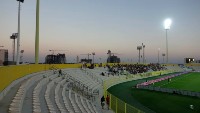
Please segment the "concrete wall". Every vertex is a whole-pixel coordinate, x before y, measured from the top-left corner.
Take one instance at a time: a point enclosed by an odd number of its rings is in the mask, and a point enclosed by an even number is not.
[[[59,69],[66,68],[80,68],[81,66],[81,64],[56,64],[52,65],[46,64],[36,64],[38,65],[32,64],[27,64],[27,65],[11,66],[6,66],[0,67],[0,93],[3,90],[10,84],[15,80],[23,77],[29,74],[42,71],[48,70],[52,68],[61,68]]]

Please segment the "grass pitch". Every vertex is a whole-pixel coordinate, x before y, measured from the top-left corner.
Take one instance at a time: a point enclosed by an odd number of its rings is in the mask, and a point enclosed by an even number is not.
[[[171,88],[176,89],[187,90],[191,91],[200,92],[200,73],[196,72],[191,73],[186,74],[176,77],[172,78],[170,82],[167,81],[169,80],[165,80],[160,82],[155,83],[154,86],[157,86],[165,88]]]
[[[156,76],[158,77],[153,77],[145,79],[138,80],[124,83],[116,85],[107,90],[109,91],[109,92],[127,103],[136,107],[143,110],[144,111],[149,113],[153,111],[157,113],[200,113],[200,98],[194,97],[184,96],[176,94],[171,94],[159,92],[145,90],[133,88],[137,83],[139,83],[143,82],[147,80],[151,80],[157,78],[162,77],[164,76]],[[200,75],[200,73],[188,73],[190,74],[183,75],[176,78],[173,78],[169,84],[168,81],[164,81],[154,84],[155,86],[159,86],[164,87],[181,89],[186,90],[195,91],[199,91]],[[190,109],[190,105],[194,105],[194,110]]]

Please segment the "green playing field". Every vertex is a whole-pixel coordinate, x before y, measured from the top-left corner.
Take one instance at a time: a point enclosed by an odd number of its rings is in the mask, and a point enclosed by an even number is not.
[[[196,72],[192,72],[192,73],[185,74],[177,77],[172,78],[171,81],[166,80],[159,82],[155,83],[154,86],[157,86],[165,88],[171,88],[176,89],[187,90],[191,91],[200,92],[200,73]]]
[[[158,77],[154,77],[128,82],[119,84],[112,87],[108,89],[109,92],[125,102],[138,108],[144,111],[149,113],[153,111],[157,113],[200,113],[200,99],[196,97],[184,96],[176,94],[172,94],[159,92],[146,90],[133,88],[137,83],[139,83],[143,82],[147,80],[151,80],[157,78],[164,77],[162,76],[156,76]],[[176,78],[172,78],[170,83],[169,84],[167,80],[165,81],[159,82],[153,85],[156,85],[154,86],[182,89],[184,90],[197,91],[199,92],[200,80],[200,73],[190,73],[188,74],[182,75]],[[190,109],[190,105],[194,105],[194,110]]]

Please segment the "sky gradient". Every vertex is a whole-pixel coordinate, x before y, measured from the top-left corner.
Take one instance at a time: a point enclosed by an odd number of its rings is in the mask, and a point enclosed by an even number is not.
[[[65,52],[67,56],[67,62],[74,62],[77,55],[81,58],[88,58],[85,56],[79,54],[85,54],[94,52],[96,53],[95,57],[98,62],[100,57],[104,62],[107,56],[107,51],[110,50],[114,53],[119,53],[122,61],[126,61],[138,62],[138,54],[137,47],[143,43],[146,45],[145,52],[146,62],[157,62],[158,54],[158,48],[160,48],[160,60],[162,63],[162,58],[161,53],[165,53],[166,49],[166,42],[165,31],[163,25],[164,20],[167,18],[172,18],[172,26],[168,33],[169,55],[169,63],[183,63],[185,57],[191,57],[196,59],[200,59],[200,55],[199,51],[200,45],[200,0],[123,0],[58,0],[40,0],[40,54],[39,56],[40,62],[44,62],[45,56],[51,53],[49,49],[60,50],[69,50]],[[35,26],[36,0],[25,0],[21,8],[21,48],[24,50],[23,61],[34,62],[35,48]],[[0,46],[2,45],[9,50],[9,59],[12,60],[12,40],[8,38],[12,35],[10,34],[17,32],[17,14],[18,4],[16,0],[0,0]]]

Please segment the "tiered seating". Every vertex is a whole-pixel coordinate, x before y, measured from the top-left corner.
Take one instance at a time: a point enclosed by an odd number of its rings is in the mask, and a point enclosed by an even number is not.
[[[85,98],[78,94],[74,92],[70,89],[67,87],[67,83],[65,86],[64,84],[64,87],[62,91],[63,100],[66,108],[68,112],[73,113],[98,113],[96,109],[92,103]]]
[[[184,69],[178,66],[166,66],[167,69],[171,71],[178,72],[183,72],[184,70]]]
[[[76,113],[80,113],[81,111],[81,109],[80,109],[75,101],[75,94],[71,92],[73,91],[70,90],[68,91],[69,95],[69,99],[71,103],[71,105],[72,105],[75,112]]]
[[[36,113],[41,113],[42,112],[41,105],[40,94],[43,87],[43,86],[47,85],[48,82],[53,79],[57,77],[58,76],[53,75],[49,76],[47,75],[42,76],[46,78],[43,78],[37,85],[34,89],[33,94],[33,112]]]
[[[39,76],[39,74],[36,75],[32,74],[35,76],[33,76],[21,84],[20,88],[18,89],[17,93],[13,99],[12,102],[9,107],[9,112],[12,113],[21,113],[22,111],[23,104],[27,91],[35,82],[40,80],[42,77],[43,76]]]
[[[28,105],[32,105],[31,110],[30,108],[29,113],[30,111],[34,113],[69,113],[98,113],[97,109],[96,108],[92,102],[81,93],[74,89],[74,86],[79,87],[79,89],[83,89],[84,93],[86,94],[86,93],[91,96],[97,94],[102,84],[97,81],[93,81],[95,77],[99,79],[102,79],[99,77],[95,75],[97,74],[91,75],[87,72],[89,70],[83,71],[79,69],[67,69],[62,72],[68,74],[58,77],[58,73],[54,75],[52,71],[48,71],[36,74],[35,74],[24,82],[22,83],[12,101],[12,102],[8,108],[10,113],[17,113],[26,112],[26,110],[21,108],[23,108],[24,101],[27,97],[31,97],[31,101],[27,101]],[[27,91],[31,86],[31,91],[30,89],[28,94]]]
[[[96,74],[92,73],[91,69],[82,69],[83,73],[86,73],[88,76],[89,77],[94,81],[98,83],[103,85],[103,81],[101,77],[97,76],[96,73],[94,73]],[[96,68],[95,70],[97,70]],[[104,69],[104,71],[105,71],[105,70]]]
[[[68,73],[68,75],[73,82],[73,89],[79,91],[80,91],[88,96],[92,96],[98,94],[98,88],[102,85],[92,80],[87,74],[82,72],[82,71],[78,69],[74,69],[72,70],[65,70],[66,73]]]
[[[62,113],[66,113],[67,111],[62,100],[62,97],[61,90],[64,84],[65,84],[67,80],[65,79],[62,80],[62,81],[58,83],[55,89],[55,100],[57,107],[58,107],[60,112]]]
[[[108,76],[108,73],[107,68],[101,67],[97,68],[93,69],[95,70],[87,69],[87,71],[88,73],[93,75],[94,76],[99,77],[97,78],[101,80],[101,83],[106,80],[110,78],[112,78],[112,76]],[[106,75],[104,76],[100,75],[103,73],[102,72]]]
[[[9,112],[12,113],[20,113],[21,112],[23,103],[25,90],[23,89],[25,89],[25,85],[23,84],[22,84],[17,92],[17,93],[12,101],[11,105],[10,103]]]
[[[66,84],[63,86],[62,95],[64,103],[65,106],[68,112],[73,113],[75,112],[70,102],[69,97],[69,92],[68,94],[69,89],[67,87],[68,84]]]
[[[53,99],[55,98],[52,99],[51,96],[53,95],[51,90],[55,90],[55,86],[54,85],[58,83],[60,80],[61,82],[61,79],[63,78],[59,77],[53,80],[47,84],[47,88],[45,94],[45,98],[48,108],[48,109],[50,113],[54,113],[58,111],[57,110],[56,108],[58,107],[53,105],[55,104]]]
[[[200,71],[200,66],[189,66],[196,71]]]

